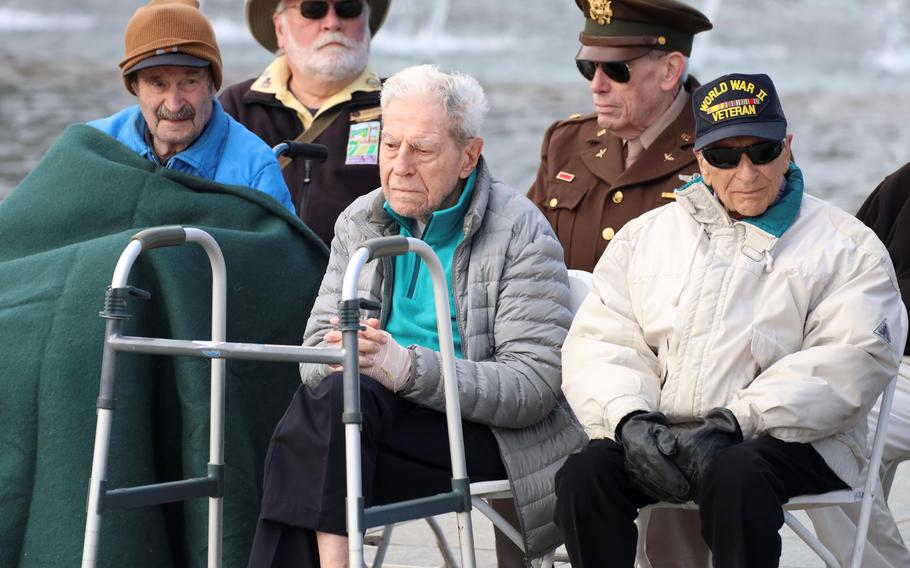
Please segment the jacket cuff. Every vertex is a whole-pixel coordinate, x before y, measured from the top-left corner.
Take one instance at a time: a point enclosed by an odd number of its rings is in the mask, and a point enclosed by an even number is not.
[[[416,345],[412,345],[407,348],[408,355],[410,358],[410,362],[408,376],[405,382],[399,390],[399,393],[403,393],[412,389],[416,381],[418,364],[417,359]]]
[[[763,429],[758,416],[753,416],[752,407],[747,401],[741,400],[735,400],[726,406],[732,412],[740,426],[742,432],[743,440],[749,440],[757,436],[760,432]]]
[[[427,381],[433,377],[440,377],[434,383],[441,382],[441,364],[439,358],[439,354],[432,350],[418,345],[409,345],[408,350],[412,358],[410,374],[408,381],[404,388],[398,394],[413,394],[420,391],[427,393],[434,393],[435,387],[427,389]],[[410,399],[415,402],[422,400],[422,396],[417,399]]]
[[[650,412],[657,409],[650,409],[645,401],[638,397],[634,396],[623,396],[612,400],[606,405],[603,416],[603,420],[606,430],[606,436],[612,439],[616,440],[616,430],[623,419],[631,414],[635,412]]]

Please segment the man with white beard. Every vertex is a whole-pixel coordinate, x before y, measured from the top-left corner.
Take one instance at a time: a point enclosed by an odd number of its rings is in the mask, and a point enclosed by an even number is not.
[[[278,55],[259,77],[233,85],[221,94],[220,101],[228,113],[272,146],[287,140],[319,143],[328,146],[329,158],[322,163],[307,159],[279,160],[298,216],[328,245],[332,240],[336,218],[355,198],[379,187],[378,150],[381,111],[379,104],[380,78],[368,65],[370,39],[383,23],[391,0],[244,0],[245,17],[252,35],[262,46]]]

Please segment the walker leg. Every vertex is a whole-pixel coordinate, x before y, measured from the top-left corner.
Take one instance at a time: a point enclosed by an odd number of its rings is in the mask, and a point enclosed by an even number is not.
[[[82,568],[95,568],[97,563],[100,540],[101,518],[99,507],[105,481],[112,419],[112,409],[98,409],[94,453],[87,510],[86,527],[83,550]]]

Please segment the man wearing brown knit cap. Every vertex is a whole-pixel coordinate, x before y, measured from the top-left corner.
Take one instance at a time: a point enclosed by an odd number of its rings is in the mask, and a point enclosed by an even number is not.
[[[286,208],[293,212],[288,191],[275,158],[268,146],[227,114],[214,97],[222,82],[222,62],[212,26],[199,10],[197,0],[151,0],[147,5],[138,9],[128,24],[125,35],[125,54],[120,64],[125,87],[139,102],[107,118],[88,122],[89,126],[99,129],[157,165],[220,183],[250,187],[270,195]]]
[[[261,46],[278,55],[259,77],[228,87],[220,97],[226,111],[272,146],[289,139],[324,144],[329,150],[327,160],[321,163],[309,160],[281,161],[285,179],[298,215],[327,244],[331,243],[337,216],[357,197],[379,187],[378,142],[381,111],[379,105],[380,78],[368,65],[370,40],[384,22],[391,0],[244,0],[244,12],[251,34]]]
[[[617,231],[631,219],[674,200],[673,190],[699,171],[692,148],[694,140],[694,121],[690,107],[691,93],[699,84],[686,73],[694,36],[713,27],[705,14],[677,0],[575,0],[585,19],[575,64],[590,84],[595,112],[575,115],[551,125],[544,136],[538,175],[528,194],[547,218],[562,244],[568,268],[591,271]],[[648,555],[655,568],[706,566],[708,553],[698,534],[697,512],[676,509],[653,510],[647,546]]]

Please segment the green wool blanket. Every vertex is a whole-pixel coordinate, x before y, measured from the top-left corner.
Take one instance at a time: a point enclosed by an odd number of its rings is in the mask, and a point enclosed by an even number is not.
[[[156,166],[90,126],[70,126],[28,177],[0,205],[0,567],[77,566],[81,558],[88,482],[91,469],[104,323],[98,315],[117,260],[132,235],[147,227],[176,224],[206,229],[220,244],[227,264],[228,303],[227,340],[256,343],[299,344],[327,262],[327,250],[308,228],[271,198],[253,189],[215,184]],[[209,361],[195,358],[120,354],[108,477],[109,489],[206,475],[209,433]],[[300,381],[296,364],[227,361],[224,526],[224,566],[246,566],[259,509],[263,465],[269,439]],[[130,284],[151,292],[151,300],[130,299],[133,316],[126,324],[125,335],[186,339],[210,339],[211,277],[207,256],[197,244],[143,252],[131,272]],[[207,498],[176,504],[110,512],[103,517],[99,565],[113,567],[206,566]]]

